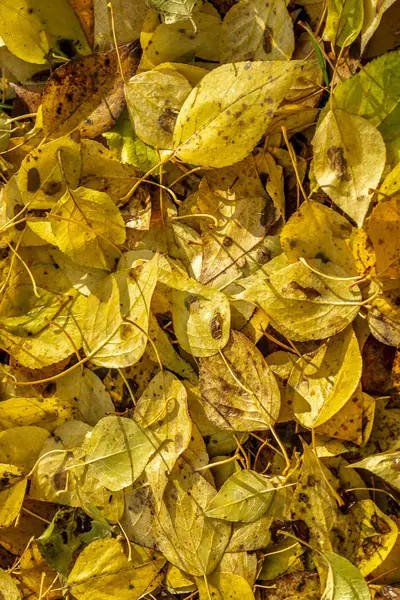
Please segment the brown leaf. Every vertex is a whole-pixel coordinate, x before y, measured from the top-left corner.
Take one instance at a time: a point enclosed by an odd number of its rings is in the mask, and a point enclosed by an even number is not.
[[[71,6],[75,12],[79,20],[87,40],[91,47],[93,47],[94,41],[94,0],[68,0]]]
[[[83,137],[94,138],[112,127],[117,120],[125,106],[124,83],[119,72],[116,52],[114,51],[94,54],[71,61],[57,69],[49,79],[43,94],[43,129],[46,137],[57,138],[78,129]],[[124,73],[124,79],[129,79],[137,68],[139,57],[139,50],[137,44],[129,44],[119,49]]]

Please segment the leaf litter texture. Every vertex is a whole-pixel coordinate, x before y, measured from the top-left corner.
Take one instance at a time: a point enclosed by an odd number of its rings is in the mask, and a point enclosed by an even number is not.
[[[8,599],[73,597],[79,600],[190,598],[226,600],[358,600],[394,598],[400,593],[398,536],[400,485],[400,282],[399,277],[400,185],[398,48],[370,60],[368,47],[378,48],[392,2],[337,0],[292,4],[254,0],[198,2],[191,0],[152,0],[147,3],[95,0],[50,3],[21,0],[0,5],[3,81],[0,177],[0,596]]]

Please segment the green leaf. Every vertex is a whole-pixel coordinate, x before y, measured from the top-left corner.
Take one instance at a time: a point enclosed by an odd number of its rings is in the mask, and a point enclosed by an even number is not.
[[[229,341],[222,352],[223,356],[214,356],[207,358],[202,358],[200,362],[200,375],[201,402],[208,418],[220,428],[238,431],[254,431],[267,429],[274,424],[279,414],[280,406],[280,395],[278,385],[264,358],[256,346],[241,333],[232,331]]]
[[[118,209],[107,194],[86,188],[80,187],[75,190],[67,190],[64,196],[54,205],[50,214],[52,230],[59,248],[70,258],[77,263],[89,267],[111,270],[120,254],[117,246],[123,244],[126,237],[124,221]]]
[[[96,539],[103,538],[111,536],[111,530],[107,524],[94,521],[80,509],[62,508],[55,515],[50,525],[45,531],[37,540],[39,550],[50,566],[65,576],[67,575],[73,560],[74,553],[81,547],[90,543]]]
[[[249,278],[239,284],[247,289],[234,297],[256,302],[260,305],[270,318],[273,326],[281,333],[294,341],[302,341],[327,338],[340,332],[355,318],[359,310],[358,304],[361,300],[361,293],[356,285],[349,290],[349,281],[340,281],[340,277],[346,277],[346,273],[338,266],[325,264],[320,260],[309,261],[310,265],[319,271],[321,275],[314,273],[305,265],[300,262],[280,268],[284,261],[278,256],[266,266],[273,272],[267,280],[258,273],[254,278]],[[322,273],[339,278],[338,280],[325,278]]]
[[[112,129],[103,134],[107,141],[109,147],[121,163],[133,165],[141,171],[146,172],[155,166],[159,161],[156,151],[152,148],[140,140],[136,134],[133,128],[127,111],[124,111]]]
[[[172,136],[178,114],[185,100],[193,88],[183,75],[171,69],[161,69],[138,74],[131,78],[125,85],[125,96],[130,117],[136,134],[145,144],[163,149],[172,147]]]
[[[293,367],[287,383],[287,398],[298,421],[307,428],[315,428],[332,418],[347,402],[352,396],[360,381],[362,369],[362,359],[357,338],[351,326],[345,330],[330,338],[312,355],[306,355],[298,360]]]
[[[60,0],[56,5],[50,4],[44,0],[18,0],[13,3],[3,2],[0,6],[0,34],[2,38],[7,40],[8,49],[19,58],[31,63],[46,64],[49,56],[53,52],[57,54],[63,53],[62,40],[68,39],[71,43],[71,47],[74,55],[90,53],[90,49],[77,17],[67,0]]]
[[[370,592],[367,584],[358,569],[342,556],[332,552],[324,552],[323,556],[326,560],[328,564],[328,574],[324,591],[321,600],[371,600]]]
[[[228,521],[249,523],[260,519],[268,509],[271,503],[274,499],[275,487],[268,478],[254,471],[246,470],[233,474],[223,485],[217,494],[211,501],[206,508],[205,512],[207,516]]]
[[[317,128],[313,141],[314,154],[313,165],[314,173],[318,183],[324,192],[348,215],[361,227],[368,210],[371,198],[370,189],[378,186],[386,161],[386,151],[384,141],[381,134],[374,125],[364,118],[336,108],[329,111]],[[374,147],[374,153],[369,152],[370,147]]]
[[[277,0],[273,3],[267,3],[263,0],[245,0],[232,6],[223,20],[222,31],[223,38],[221,62],[230,63],[246,60],[290,60],[294,50],[294,43],[293,22],[286,7],[285,0]]]
[[[286,62],[259,62],[238,63],[220,66],[204,77],[187,98],[178,116],[173,138],[176,155],[182,160],[197,165],[215,167],[223,167],[242,160],[253,149],[270,122],[276,109],[288,91],[294,72],[300,72],[302,63],[298,61]]]
[[[379,130],[388,148],[388,157],[391,163],[400,159],[400,150],[396,146],[397,135],[400,119],[400,84],[395,74],[400,64],[400,49],[383,55],[363,67],[360,72],[336,86],[333,95],[334,107],[365,118]]]
[[[328,6],[328,10],[325,28],[325,35],[332,43],[341,47],[350,45],[357,37],[363,24],[364,8],[362,0],[331,0]]]
[[[85,323],[85,350],[95,364],[108,367],[125,367],[133,364],[139,360],[145,351],[147,340],[147,332],[150,313],[149,308],[150,302],[157,280],[157,254],[152,260],[143,264],[139,261],[131,261],[129,266],[123,257],[119,267],[115,273],[109,275],[95,290],[88,299]]]

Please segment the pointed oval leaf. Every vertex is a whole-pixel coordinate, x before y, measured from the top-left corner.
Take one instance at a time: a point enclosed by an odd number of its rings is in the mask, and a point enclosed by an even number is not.
[[[368,586],[364,578],[356,567],[349,561],[345,558],[333,552],[325,552],[323,556],[326,560],[328,564],[328,574],[324,591],[320,600],[370,600],[371,596]]]
[[[256,521],[264,515],[273,500],[275,491],[275,487],[268,478],[254,471],[246,470],[233,474],[223,485],[217,494],[207,506],[205,512],[207,516],[234,522],[242,522],[247,523]]]
[[[115,261],[120,255],[116,246],[123,244],[126,238],[125,225],[120,212],[106,193],[100,192],[82,187],[72,190],[68,190],[62,198],[54,205],[50,214],[51,226],[58,246],[67,256],[80,265],[109,270],[115,266]]]
[[[293,54],[294,44],[293,22],[286,7],[285,0],[276,0],[267,4],[264,0],[245,0],[232,6],[223,20],[222,31],[223,40],[221,62],[231,63],[246,60],[289,60]]]
[[[147,342],[147,333],[150,314],[150,302],[157,280],[157,254],[152,260],[144,264],[133,264],[130,270],[122,260],[122,266],[117,271],[106,278],[88,298],[86,316],[84,325],[85,331],[85,350],[95,364],[107,367],[126,367],[132,365],[140,359],[145,350]]]
[[[204,77],[187,98],[178,116],[173,137],[176,155],[183,161],[202,166],[221,167],[233,164],[245,158],[257,143],[271,120],[273,115],[289,88],[294,72],[300,69],[298,61],[286,62],[264,62],[260,61],[225,65],[220,66]]]
[[[220,428],[241,431],[253,431],[267,429],[274,424],[279,415],[280,405],[280,397],[279,388],[274,376],[261,353],[254,344],[241,333],[232,331],[230,340],[223,350],[223,355],[200,359],[200,379],[201,401],[208,418]]]
[[[323,339],[336,334],[345,329],[349,323],[353,321],[358,313],[361,294],[357,285],[349,289],[349,282],[339,279],[348,275],[341,268],[332,264],[325,264],[320,260],[309,261],[311,266],[321,272],[321,276],[313,272],[301,262],[286,266],[281,264],[281,257],[277,257],[267,265],[273,271],[269,278],[262,277],[259,271],[255,278],[249,278],[247,283],[245,279],[242,286],[248,288],[235,297],[258,303],[270,318],[273,327],[289,338],[296,341],[302,341]],[[325,278],[322,273],[338,278],[338,280]]]
[[[352,327],[348,327],[346,330],[332,337],[319,348],[313,355],[300,358],[293,367],[287,383],[286,393],[296,417],[302,425],[308,428],[315,428],[332,418],[346,403],[352,396],[356,389],[361,377],[362,367],[362,359],[357,338]]]
[[[371,197],[370,188],[376,188],[379,182],[386,163],[386,150],[384,141],[379,131],[368,120],[337,108],[330,110],[318,127],[313,140],[314,156],[313,164],[315,176],[320,186],[337,205],[361,227],[369,207]]]
[[[144,143],[163,149],[172,147],[172,136],[178,114],[185,100],[193,88],[184,76],[170,68],[156,71],[148,71],[136,75],[125,84],[125,96],[130,117],[137,135]]]
[[[87,437],[84,443],[85,461],[102,485],[113,491],[117,491],[132,484],[141,474],[152,456],[157,450],[160,444],[156,435],[149,430],[145,430],[133,421],[129,419],[113,416],[107,416],[100,420]]]

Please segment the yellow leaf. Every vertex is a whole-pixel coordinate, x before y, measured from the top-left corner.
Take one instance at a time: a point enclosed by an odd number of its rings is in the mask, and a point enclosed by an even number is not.
[[[81,160],[79,144],[70,136],[66,136],[45,144],[29,153],[23,161],[17,176],[18,187],[24,204],[29,204],[30,209],[49,209],[64,195],[67,185],[72,189],[77,187],[80,178]]]
[[[20,427],[14,427],[0,432],[0,455],[3,460],[19,468],[23,474],[28,474],[34,465],[39,454],[50,433],[41,427],[33,426],[22,426]]]
[[[290,60],[294,49],[294,42],[293,23],[288,11],[284,0],[277,0],[268,4],[263,0],[246,0],[233,5],[224,18],[222,28],[222,39],[221,62],[230,63],[246,60],[262,60],[266,61],[277,60]]]
[[[43,0],[17,0],[11,4],[4,2],[0,5],[0,34],[2,38],[7,40],[8,49],[19,58],[31,63],[46,64],[51,53],[64,54],[66,41],[69,46],[69,58],[78,54],[90,54],[90,49],[77,17],[67,0],[59,0],[56,6]]]
[[[181,22],[170,24],[163,23],[158,26],[151,37],[151,44],[147,43],[137,72],[149,70],[160,64],[169,62],[190,63],[195,56],[205,61],[219,61],[221,29],[221,19],[216,10],[207,12],[205,7],[210,5],[206,4],[200,10],[193,15],[193,21]],[[195,31],[193,26],[194,21]]]
[[[317,128],[313,141],[314,154],[313,165],[314,173],[318,183],[324,192],[348,215],[361,227],[367,212],[371,198],[370,188],[376,188],[380,180],[386,161],[386,148],[381,134],[371,123],[362,117],[352,114],[340,109],[330,110]]]
[[[200,360],[200,383],[201,395],[200,400],[208,418],[220,428],[237,431],[252,431],[267,429],[274,424],[279,414],[280,406],[280,395],[278,385],[273,374],[270,370],[260,351],[241,333],[232,331],[229,341],[222,352],[223,356],[214,356]]]
[[[123,244],[126,237],[124,221],[118,209],[107,194],[81,187],[75,190],[67,190],[64,196],[54,205],[50,214],[53,234],[55,235],[57,245],[67,256],[77,263],[85,266],[111,270],[121,253],[116,246]]]
[[[400,195],[396,195],[391,198],[378,203],[373,210],[366,224],[366,231],[373,244],[376,257],[376,268],[380,278],[396,278],[400,277]]]
[[[0,527],[7,527],[11,525],[20,513],[25,496],[27,481],[19,468],[10,464],[0,464]],[[2,590],[0,582],[0,590]]]
[[[138,401],[134,411],[134,419],[142,427],[152,431],[158,439],[165,440],[154,457],[150,460],[145,469],[147,479],[152,489],[156,502],[160,504],[171,471],[177,459],[186,449],[190,442],[192,426],[188,410],[186,389],[176,376],[166,370],[157,374],[152,380]]]
[[[352,396],[360,381],[362,369],[362,359],[357,339],[352,328],[352,326],[337,335],[332,337],[319,348],[314,354],[300,358],[294,366],[289,378],[287,388],[287,394],[292,403],[293,412],[302,425],[309,428],[313,428],[324,423],[333,417],[347,402]]]
[[[161,148],[172,148],[172,136],[178,114],[185,100],[193,88],[184,76],[176,71],[165,68],[138,74],[133,77],[125,85],[125,96],[132,124],[138,137],[147,144]]]
[[[14,398],[0,402],[0,429],[9,429],[13,427],[35,425],[51,432],[58,427],[65,421],[72,420],[78,412],[72,399],[68,400],[63,400],[53,397],[48,398]]]
[[[21,600],[21,595],[18,589],[14,580],[11,575],[2,569],[0,569],[0,589],[4,595],[5,600]]]
[[[342,268],[331,263],[325,264],[318,258],[308,263],[321,274],[316,274],[305,265],[299,262],[290,265],[284,255],[280,255],[271,261],[254,276],[239,282],[245,290],[234,297],[258,303],[270,318],[273,327],[293,341],[303,341],[326,338],[341,332],[355,318],[359,310],[358,304],[361,300],[361,294],[357,285],[349,289],[349,282],[341,279],[347,275]],[[267,280],[264,276],[267,271],[271,274]],[[326,279],[323,274],[329,275]]]
[[[220,572],[208,576],[206,581],[200,578],[196,579],[200,595],[200,600],[209,600],[210,596],[215,600],[254,600],[254,596],[252,588],[244,578],[237,574]]]
[[[303,203],[300,207],[291,217],[281,231],[280,239],[282,247],[290,262],[296,262],[299,258],[312,259],[320,259],[324,263],[332,263],[341,267],[350,275],[357,274],[352,253],[349,246],[349,241],[353,228],[348,220],[330,208],[322,204],[310,200]]]
[[[161,571],[166,561],[162,556],[137,545],[131,545],[132,561],[129,561],[124,549],[124,543],[115,539],[105,539],[94,541],[83,549],[76,561],[73,568],[68,577],[67,584],[69,591],[79,600],[108,600],[112,597],[117,597],[121,600],[136,600],[149,593],[159,585],[163,575]]]
[[[85,350],[95,364],[107,367],[125,367],[133,364],[139,360],[145,351],[147,340],[147,332],[150,313],[150,303],[157,279],[157,254],[151,260],[143,264],[138,260],[132,260],[128,263],[122,258],[118,269],[97,286],[96,290],[88,298],[85,322]]]
[[[204,77],[188,96],[178,116],[173,137],[176,155],[183,161],[203,166],[221,167],[233,164],[245,158],[256,144],[267,127],[275,111],[289,88],[294,73],[301,68],[299,61],[285,62],[265,62],[259,61],[224,65],[220,66]]]
[[[90,470],[100,482],[103,485],[112,491],[117,491],[129,486],[140,476],[150,459],[158,449],[162,441],[157,435],[148,429],[144,430],[135,421],[111,415],[101,419],[86,438],[83,448],[85,453],[85,465],[89,465]]]
[[[170,476],[159,512],[154,510],[153,532],[157,541],[158,548],[170,562],[188,574],[200,577],[207,575],[214,570],[224,553],[230,537],[231,528],[230,524],[206,516],[204,510],[216,493],[212,485],[185,460],[186,452],[178,460]]]

